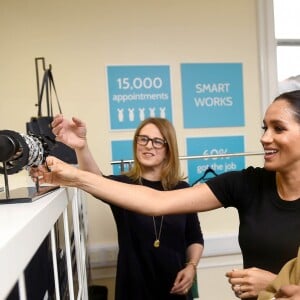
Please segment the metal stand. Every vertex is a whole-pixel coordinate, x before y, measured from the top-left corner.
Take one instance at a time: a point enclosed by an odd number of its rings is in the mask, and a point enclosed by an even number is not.
[[[7,162],[3,162],[4,176],[5,188],[5,192],[1,192],[0,195],[0,204],[8,204],[23,203],[32,202],[49,193],[59,188],[59,186],[39,186],[38,184],[34,187],[23,187],[15,189],[10,191],[9,189],[8,178],[6,163]]]

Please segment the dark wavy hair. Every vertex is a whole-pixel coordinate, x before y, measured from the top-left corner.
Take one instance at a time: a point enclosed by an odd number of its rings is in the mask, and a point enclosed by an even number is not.
[[[280,100],[284,100],[288,102],[295,114],[295,118],[298,123],[300,124],[300,90],[293,90],[295,91],[286,92],[281,94],[275,98],[273,102]]]

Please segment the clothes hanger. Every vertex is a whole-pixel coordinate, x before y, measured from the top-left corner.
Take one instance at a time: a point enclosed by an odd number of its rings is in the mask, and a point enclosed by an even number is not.
[[[193,186],[199,182],[205,179],[207,175],[211,173],[211,175],[212,173],[215,177],[219,175],[210,167],[208,167],[205,171],[203,175],[192,184],[192,186]]]

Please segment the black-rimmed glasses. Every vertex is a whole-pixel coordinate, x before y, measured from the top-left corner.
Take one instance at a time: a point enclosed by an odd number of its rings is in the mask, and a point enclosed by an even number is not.
[[[138,135],[137,134],[136,139],[137,144],[144,146],[146,146],[149,142],[150,141],[152,142],[152,146],[156,149],[160,149],[164,147],[167,143],[164,139],[156,137],[154,138],[149,138],[148,136],[144,135]]]

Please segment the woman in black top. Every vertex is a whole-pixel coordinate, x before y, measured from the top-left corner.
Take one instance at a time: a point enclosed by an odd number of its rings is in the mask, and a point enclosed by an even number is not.
[[[40,167],[40,174],[43,178],[42,182],[61,184],[78,187],[111,203],[142,213],[150,215],[172,214],[211,210],[222,207],[233,206],[237,208],[240,220],[239,238],[245,269],[229,271],[227,275],[234,291],[240,299],[256,299],[259,292],[264,289],[276,276],[283,264],[297,256],[298,248],[300,244],[300,90],[280,94],[268,108],[264,116],[261,143],[265,151],[263,168],[256,168],[250,167],[245,170],[226,173],[212,179],[205,183],[181,190],[161,192],[139,186],[131,186],[115,182],[90,173],[77,170],[52,157],[47,158],[47,162],[50,166],[51,173],[44,167]],[[138,201],[143,197],[143,202]]]
[[[119,251],[118,256],[115,295],[115,300],[146,300],[193,299],[190,290],[196,274],[196,267],[203,252],[203,239],[197,214],[184,214],[153,216],[146,216],[132,212],[115,205],[110,205],[117,227]],[[131,170],[123,174],[107,176],[112,180],[137,185],[142,185],[159,190],[170,190],[186,188],[188,184],[184,181],[180,172],[177,143],[175,131],[172,125],[168,120],[160,118],[149,118],[142,122],[135,132],[133,145],[134,163]],[[76,152],[80,168],[97,174],[102,175],[89,150],[86,139],[86,125],[75,117],[71,122],[65,119],[60,115],[53,120],[53,131],[57,136],[57,140],[65,143],[74,148]],[[143,203],[143,198],[140,198],[139,202]]]

